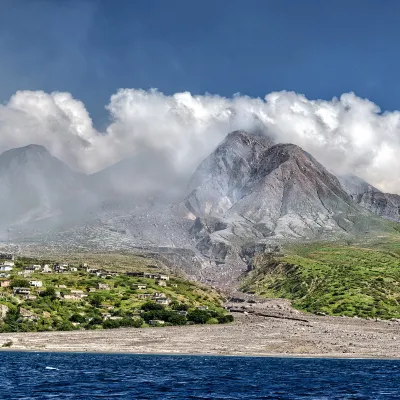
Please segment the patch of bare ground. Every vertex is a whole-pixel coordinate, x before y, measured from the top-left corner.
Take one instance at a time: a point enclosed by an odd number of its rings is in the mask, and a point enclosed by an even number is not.
[[[276,309],[257,307],[257,312],[235,312],[236,322],[228,325],[210,325],[174,327],[85,331],[28,333],[0,333],[0,345],[13,343],[3,350],[59,351],[92,352],[186,354],[284,356],[365,357],[400,358],[400,323],[396,321],[379,321],[336,317],[316,316]]]

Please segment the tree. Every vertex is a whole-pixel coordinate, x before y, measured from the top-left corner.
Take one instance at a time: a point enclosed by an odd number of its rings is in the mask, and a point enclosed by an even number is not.
[[[121,325],[120,320],[114,320],[108,319],[103,322],[103,328],[106,329],[112,329],[119,328]]]
[[[52,299],[52,300],[56,299],[56,291],[54,287],[48,287],[45,291],[41,293],[41,296],[44,297],[48,297]]]
[[[210,313],[204,310],[200,310],[196,309],[188,313],[187,318],[189,320],[195,322],[193,323],[201,324],[205,324],[210,317]]]
[[[166,321],[173,325],[185,325],[187,324],[187,320],[185,316],[177,314],[178,313],[171,313],[171,314]]]
[[[188,311],[189,307],[187,304],[176,302],[178,301],[175,301],[171,303],[171,308],[177,311]]]
[[[163,305],[157,303],[151,302],[145,302],[141,307],[142,310],[147,311],[155,311],[160,310],[160,311],[165,309]]]
[[[96,293],[92,295],[89,300],[90,304],[95,307],[100,307],[102,303],[104,300],[103,296],[98,293]]]
[[[76,313],[77,314],[74,314],[68,319],[72,322],[80,323],[84,323],[86,322],[86,318],[80,314]]]
[[[10,286],[13,288],[18,287],[29,287],[29,282],[25,279],[18,278],[14,278],[11,282]]]

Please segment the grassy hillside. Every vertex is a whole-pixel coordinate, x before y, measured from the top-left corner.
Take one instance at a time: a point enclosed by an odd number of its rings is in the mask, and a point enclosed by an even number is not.
[[[281,257],[257,256],[253,261],[254,270],[250,272],[243,282],[242,290],[252,292],[267,297],[279,297],[291,299],[293,306],[301,310],[314,313],[318,312],[334,315],[388,318],[400,318],[400,241],[395,235],[375,238],[366,239],[362,242],[352,241],[341,243],[323,243],[299,244],[286,247]]]
[[[86,257],[85,261],[91,261],[89,272],[85,267],[70,263],[64,272],[53,271],[53,265],[57,260],[40,260],[28,258],[18,258],[12,270],[7,272],[11,276],[0,278],[1,283],[8,286],[0,288],[0,309],[7,311],[0,319],[0,331],[6,332],[15,331],[35,331],[114,328],[121,327],[145,327],[149,325],[182,325],[198,323],[221,323],[230,322],[232,318],[222,306],[223,298],[214,290],[206,286],[190,282],[179,276],[168,273],[151,260],[141,257],[131,257],[118,256],[118,259],[106,259],[104,264],[96,263],[94,258]],[[159,277],[163,275],[164,281],[155,277],[127,276],[127,272],[140,272],[147,271]],[[40,265],[40,270],[27,273],[27,268],[35,264]],[[29,289],[29,295],[25,293],[16,293],[16,287]],[[45,264],[51,268],[51,272],[42,271]],[[39,281],[40,287],[32,286]],[[95,272],[98,268],[101,268],[101,272]],[[106,271],[114,271],[111,275]]]

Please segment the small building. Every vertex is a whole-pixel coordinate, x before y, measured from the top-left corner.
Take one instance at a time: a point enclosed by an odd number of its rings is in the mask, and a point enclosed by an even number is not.
[[[60,284],[56,286],[61,289],[66,289],[67,287],[67,286],[63,284]]]
[[[157,285],[162,287],[166,287],[167,285],[166,281],[160,280],[156,281],[156,283]]]
[[[98,287],[99,290],[109,290],[110,288],[111,287],[107,284],[102,283],[98,283],[97,287]]]
[[[6,316],[9,310],[8,306],[1,304],[0,307],[0,320],[3,320]]]
[[[40,271],[42,268],[42,266],[40,265],[32,265],[33,270],[36,271]]]
[[[33,281],[29,281],[30,286],[37,287],[39,288],[43,286],[43,282],[38,280],[31,280]]]
[[[71,267],[70,270],[72,272],[76,272],[79,270],[75,267]]]
[[[209,307],[207,306],[198,306],[197,308],[198,310],[202,310],[205,311],[209,309]]]
[[[36,300],[37,298],[37,296],[35,295],[30,294],[28,295],[24,295],[21,297],[25,300]]]
[[[156,277],[160,280],[167,281],[169,281],[170,277],[167,275],[161,274]]]
[[[50,265],[46,264],[47,265],[44,265],[42,272],[46,273],[50,273],[54,271],[53,270]]]
[[[69,292],[71,292],[71,294],[83,295],[84,293],[84,291],[82,290],[77,289],[73,289]]]
[[[3,264],[5,266],[10,266],[14,267],[15,265],[14,261],[6,260],[8,261],[4,261]]]
[[[11,271],[13,270],[13,267],[11,266],[5,265],[1,265],[0,267],[0,271],[6,271],[4,272]]]
[[[8,273],[2,272],[4,273],[0,273],[0,278],[9,278],[11,275]]]
[[[30,295],[30,290],[29,288],[21,287],[14,287],[13,290],[13,294],[24,295]]]
[[[144,272],[137,272],[131,271],[133,272],[126,272],[125,274],[126,276],[139,277],[144,277]]]
[[[177,311],[177,314],[182,316],[186,316],[185,317],[188,315],[188,311]]]
[[[157,279],[158,277],[158,275],[156,274],[148,273],[144,273],[143,277],[149,279]]]
[[[153,297],[153,295],[149,293],[144,293],[142,294],[138,294],[137,297],[139,299],[147,299]]]
[[[153,294],[153,298],[162,298],[166,297],[164,293],[162,292],[156,292]]]
[[[165,323],[165,321],[161,320],[150,320],[149,323],[150,326],[155,326],[164,325]]]
[[[19,311],[21,318],[25,320],[35,321],[39,319],[39,316],[36,314],[26,309],[21,307]]]
[[[147,285],[141,284],[134,284],[133,286],[132,284],[132,289],[143,290],[145,290],[147,287]]]
[[[9,280],[2,280],[4,281],[0,281],[0,286],[3,287],[9,287],[11,283],[11,281]]]
[[[77,301],[81,301],[87,295],[71,294],[64,294],[64,296],[62,297],[64,300]]]
[[[175,283],[171,283],[170,286],[176,288],[179,286]]]
[[[156,299],[156,303],[163,305],[168,305],[170,304],[170,300],[168,298],[164,297],[165,298],[158,298]]]

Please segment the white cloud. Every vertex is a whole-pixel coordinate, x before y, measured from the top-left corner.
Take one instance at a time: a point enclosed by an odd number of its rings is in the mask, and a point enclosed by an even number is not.
[[[127,157],[140,153],[141,162],[148,160],[153,172],[159,168],[161,177],[164,170],[173,171],[178,175],[186,175],[192,172],[199,162],[231,131],[237,129],[263,129],[275,138],[277,142],[289,142],[297,144],[312,154],[327,167],[342,173],[353,172],[383,190],[400,193],[400,156],[400,115],[398,111],[382,113],[377,105],[352,93],[343,94],[340,99],[324,100],[310,100],[302,95],[291,92],[277,92],[268,94],[264,99],[236,95],[231,98],[226,98],[215,95],[194,96],[187,92],[167,96],[155,90],[122,89],[112,96],[106,108],[110,115],[111,121],[105,132],[97,132],[83,103],[75,99],[68,93],[51,93],[24,91],[17,92],[8,103],[0,107],[0,151],[33,143],[45,145],[52,153],[76,169],[87,172],[93,172]]]

